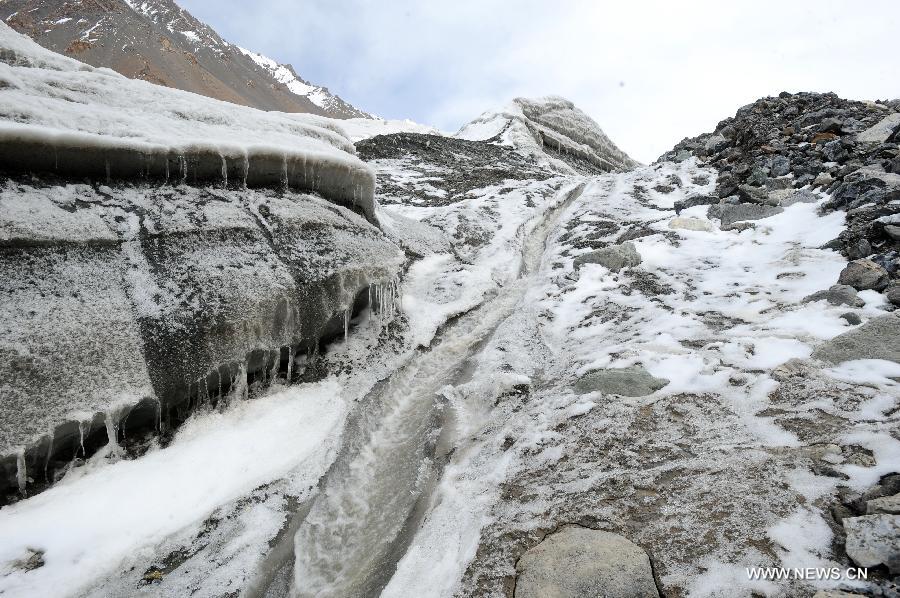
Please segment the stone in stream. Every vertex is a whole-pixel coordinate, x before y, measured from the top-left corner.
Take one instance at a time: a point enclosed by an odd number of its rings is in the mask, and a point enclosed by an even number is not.
[[[844,285],[849,285],[859,290],[882,290],[888,285],[889,279],[889,274],[882,266],[868,259],[859,259],[851,262],[842,270],[839,276],[838,283]]]
[[[515,598],[576,598],[602,596],[606,598],[650,598],[659,596],[648,555],[641,548],[622,536],[606,532],[570,525],[548,536],[539,544],[524,553],[516,565],[517,575]]]
[[[849,557],[858,565],[862,567],[873,567],[884,564],[892,574],[900,573],[900,515],[892,514],[877,514],[842,519],[846,534],[846,550]]]
[[[872,319],[855,329],[823,343],[812,353],[812,357],[831,363],[839,363],[844,361],[862,359],[882,359],[900,363],[900,318],[896,312]]]
[[[636,251],[634,243],[626,242],[618,245],[613,245],[578,256],[574,260],[574,266],[576,270],[581,268],[584,264],[598,264],[607,268],[612,271],[618,271],[623,268],[636,266],[641,263],[641,255]]]
[[[632,366],[624,368],[612,368],[595,370],[584,375],[574,384],[574,390],[580,394],[586,394],[592,392],[598,392],[633,397],[649,395],[667,385],[669,380],[652,376],[643,366]]]

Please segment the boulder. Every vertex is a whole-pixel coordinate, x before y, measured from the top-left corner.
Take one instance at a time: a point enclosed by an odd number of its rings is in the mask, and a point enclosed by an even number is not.
[[[826,300],[830,305],[847,305],[853,307],[861,307],[865,305],[865,301],[858,296],[856,290],[852,287],[848,285],[837,284],[832,286],[828,289],[819,291],[804,298],[802,302],[810,302],[822,300]]]
[[[624,537],[607,532],[588,529],[577,526],[565,526],[523,554],[516,565],[517,577],[514,598],[580,598],[588,596],[610,598],[658,598],[659,594],[655,583],[649,558],[645,551]]]
[[[861,143],[875,145],[883,143],[889,139],[900,127],[900,112],[891,114],[884,118],[874,125],[857,135],[856,140]]]
[[[699,205],[712,205],[719,202],[719,198],[715,196],[706,195],[690,196],[683,200],[674,201],[674,208],[677,214],[685,209]]]
[[[787,175],[791,169],[790,159],[783,155],[779,155],[773,158],[770,173],[771,176],[776,177]]]
[[[725,137],[720,134],[716,134],[709,137],[704,146],[708,154],[713,154],[717,153],[728,146],[729,142]]]
[[[775,205],[776,201],[769,197],[769,194],[766,188],[760,186],[746,185],[740,185],[738,188],[738,194],[742,201],[759,204],[770,205]]]
[[[713,230],[712,223],[707,220],[702,220],[697,218],[683,217],[675,217],[668,224],[669,229],[677,229],[697,231],[709,231]]]
[[[893,575],[900,572],[900,515],[890,514],[877,514],[857,517],[844,518],[843,523],[846,534],[846,552],[853,562],[862,567],[874,567],[884,564]]]
[[[900,285],[895,286],[889,286],[886,290],[884,294],[885,298],[893,305],[900,306]]]
[[[858,259],[849,263],[841,272],[839,276],[838,283],[842,285],[848,285],[853,287],[858,290],[883,290],[889,283],[889,274],[882,266],[868,259]]]
[[[706,216],[709,218],[718,218],[723,226],[726,226],[739,221],[757,220],[765,218],[781,213],[783,208],[774,206],[740,203],[742,204],[721,204],[710,206]]]
[[[877,498],[867,501],[866,512],[867,515],[881,514],[887,514],[900,515],[900,494],[895,494],[891,496]]]
[[[780,201],[781,206],[786,207],[798,203],[814,203],[819,200],[819,196],[815,193],[807,189],[802,189],[793,191],[785,198]]]
[[[624,368],[605,368],[592,371],[582,376],[574,385],[575,391],[580,394],[586,394],[592,392],[600,392],[604,394],[614,394],[631,397],[646,396],[666,386],[669,380],[652,376],[643,366],[632,366]]]
[[[821,172],[813,181],[813,185],[817,187],[828,187],[833,183],[835,179],[830,173],[826,172]]]
[[[839,363],[844,361],[862,359],[882,359],[900,363],[900,316],[896,312],[875,318],[856,328],[821,344],[812,352],[812,357],[831,363]]]
[[[862,323],[860,316],[855,313],[851,312],[845,312],[839,316],[844,320],[850,325],[858,325]]]
[[[574,268],[579,269],[586,264],[598,264],[607,268],[612,271],[617,271],[627,267],[635,267],[641,263],[641,257],[632,242],[626,242],[618,245],[613,245],[578,256],[574,260]]]

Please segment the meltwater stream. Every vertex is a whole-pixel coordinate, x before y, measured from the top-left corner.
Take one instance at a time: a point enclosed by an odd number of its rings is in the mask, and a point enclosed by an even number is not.
[[[442,387],[456,382],[469,359],[473,357],[503,320],[509,316],[526,290],[531,273],[540,265],[545,243],[562,210],[581,193],[581,186],[571,190],[557,207],[547,212],[538,226],[525,237],[521,276],[474,310],[448,324],[429,349],[423,351],[385,382],[349,431],[351,435],[326,477],[323,489],[299,525],[293,540],[295,557],[292,596],[340,597],[377,596],[388,581],[412,534],[405,531],[432,477],[439,472],[433,458],[443,419],[443,401],[439,394]]]

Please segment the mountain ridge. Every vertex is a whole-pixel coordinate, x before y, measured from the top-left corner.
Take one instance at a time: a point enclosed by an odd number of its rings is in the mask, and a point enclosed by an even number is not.
[[[47,0],[12,0],[3,4],[0,18],[14,29],[27,35],[46,48],[98,67],[108,67],[126,76],[264,110],[309,113],[336,118],[371,117],[321,86],[314,85],[300,77],[292,67],[226,41],[214,29],[196,18],[172,0],[102,0],[65,2],[61,4]]]

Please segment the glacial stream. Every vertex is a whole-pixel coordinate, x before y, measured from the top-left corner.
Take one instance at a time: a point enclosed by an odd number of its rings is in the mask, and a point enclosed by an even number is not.
[[[427,511],[427,500],[455,438],[451,412],[441,393],[444,388],[462,382],[490,335],[512,312],[528,288],[530,276],[540,266],[547,238],[562,212],[581,193],[582,185],[570,191],[557,207],[547,211],[533,231],[520,230],[524,238],[521,275],[476,308],[447,323],[431,345],[377,387],[359,406],[349,422],[341,452],[320,485],[321,493],[299,509],[289,531],[293,531],[293,573],[286,544],[275,548],[270,558],[286,560],[280,567],[269,564],[267,572],[261,572],[249,595],[272,597],[352,597],[377,596],[389,581]]]

